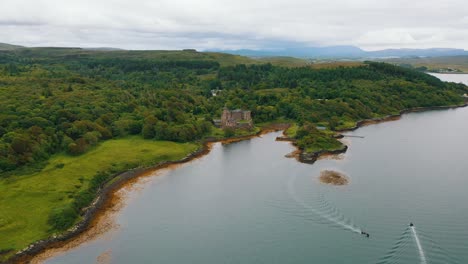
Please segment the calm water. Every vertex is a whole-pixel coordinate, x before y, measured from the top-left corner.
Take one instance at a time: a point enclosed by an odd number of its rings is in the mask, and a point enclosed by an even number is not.
[[[444,81],[454,82],[459,83],[464,83],[468,85],[468,74],[444,74],[432,73],[430,74]]]
[[[143,189],[132,193],[127,206],[116,216],[121,228],[109,235],[51,259],[46,263],[95,263],[98,256],[107,251],[112,263],[374,263],[468,263],[468,151],[466,137],[468,133],[468,108],[454,109],[404,115],[402,120],[364,127],[350,134],[366,137],[348,139],[350,148],[342,160],[321,160],[313,165],[302,164],[283,156],[293,150],[290,144],[273,140],[279,133],[272,133],[262,137],[225,146],[217,144],[209,155],[173,170],[151,178],[143,185]],[[322,169],[334,169],[346,173],[350,179],[350,185],[343,187],[326,186],[317,181]],[[361,229],[370,232],[370,239],[358,234]],[[408,228],[411,221],[415,224],[415,229]]]

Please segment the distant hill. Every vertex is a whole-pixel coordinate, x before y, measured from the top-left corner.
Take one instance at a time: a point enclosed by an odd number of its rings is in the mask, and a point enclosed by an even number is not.
[[[0,50],[13,50],[21,48],[28,48],[24,46],[10,44],[6,43],[0,43]],[[91,47],[89,48],[80,48],[86,50],[107,51],[111,51],[122,50],[124,49],[109,47]],[[39,47],[42,48],[61,48],[59,47]]]
[[[111,51],[124,50],[124,49],[109,47],[92,47],[90,48],[84,48],[82,49],[88,50],[103,51]]]
[[[295,60],[295,58],[306,59],[310,58],[325,59],[379,59],[402,58],[437,57],[458,56],[468,56],[468,51],[463,49],[443,48],[415,49],[388,49],[373,51],[367,51],[355,46],[348,45],[317,47],[311,47],[295,44],[290,44],[285,48],[265,49],[257,50],[249,49],[227,50],[218,49],[206,50],[207,52],[211,52],[219,55],[219,53],[244,56],[254,58],[260,58],[264,59],[268,57],[275,57],[276,59],[281,58],[282,63],[286,63],[292,65],[303,64],[304,62]],[[132,54],[142,51],[132,50],[127,50],[110,47],[92,47],[88,48],[72,47],[38,47],[32,48],[4,43],[0,43],[0,51],[21,49],[28,50],[34,50],[36,55],[39,51],[46,53],[51,51],[55,56],[58,53],[68,53],[72,50],[80,52],[94,51],[107,52],[119,52]],[[189,54],[197,50],[184,50],[185,54]],[[147,50],[154,54],[159,52]]]
[[[136,50],[102,49],[75,48],[63,47],[36,47],[30,48],[24,47],[15,51],[15,56],[39,59],[43,60],[59,62],[71,60],[87,59],[91,58],[104,60],[108,59],[137,60],[181,61],[208,61],[217,62],[222,66],[241,64],[258,64],[260,61],[247,57],[225,53],[211,52],[198,52],[195,50]],[[0,63],[11,60],[11,50],[0,50]]]
[[[12,50],[21,48],[25,48],[23,46],[15,45],[4,43],[0,43],[0,50]]]
[[[350,58],[354,59],[359,58],[389,58],[418,57],[432,57],[451,56],[468,55],[468,51],[462,49],[440,48],[418,49],[387,49],[375,51],[366,51],[354,46],[329,46],[325,47],[299,47],[279,49],[269,50],[251,50],[247,49],[233,50],[215,50],[221,52],[252,57],[271,57],[288,56],[302,58]]]
[[[247,49],[233,50],[215,50],[220,52],[233,54],[252,57],[280,57],[285,56],[303,58],[328,57],[360,57],[365,55],[366,51],[354,46],[330,46],[326,47],[298,47],[281,49],[267,50],[251,50]]]

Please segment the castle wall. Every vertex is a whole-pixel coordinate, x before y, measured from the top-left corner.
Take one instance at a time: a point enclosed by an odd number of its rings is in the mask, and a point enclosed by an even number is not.
[[[243,111],[243,119],[246,120],[251,120],[251,111]]]
[[[221,118],[221,127],[224,128],[251,128],[253,125],[251,117],[251,111],[232,110],[224,109]],[[238,123],[241,121],[248,121],[247,123],[243,122],[244,123]]]

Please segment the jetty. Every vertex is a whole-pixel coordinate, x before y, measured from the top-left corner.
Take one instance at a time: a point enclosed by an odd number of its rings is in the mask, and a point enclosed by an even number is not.
[[[347,137],[360,138],[366,138],[364,136],[354,135],[350,135],[342,134],[343,137]]]

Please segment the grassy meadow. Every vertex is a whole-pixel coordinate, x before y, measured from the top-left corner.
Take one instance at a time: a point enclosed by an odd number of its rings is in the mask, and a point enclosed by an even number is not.
[[[48,218],[51,212],[55,208],[71,203],[75,194],[80,191],[86,189],[90,179],[100,171],[112,171],[117,172],[136,167],[147,166],[163,161],[176,160],[180,159],[199,148],[199,145],[192,143],[176,143],[172,142],[147,140],[135,136],[122,139],[110,140],[103,142],[98,146],[84,154],[79,156],[73,156],[62,154],[55,155],[49,159],[48,164],[41,171],[28,175],[18,175],[0,179],[0,251],[12,249],[11,253],[24,248],[29,244],[37,240],[45,238],[52,234],[51,228],[48,224]]]

